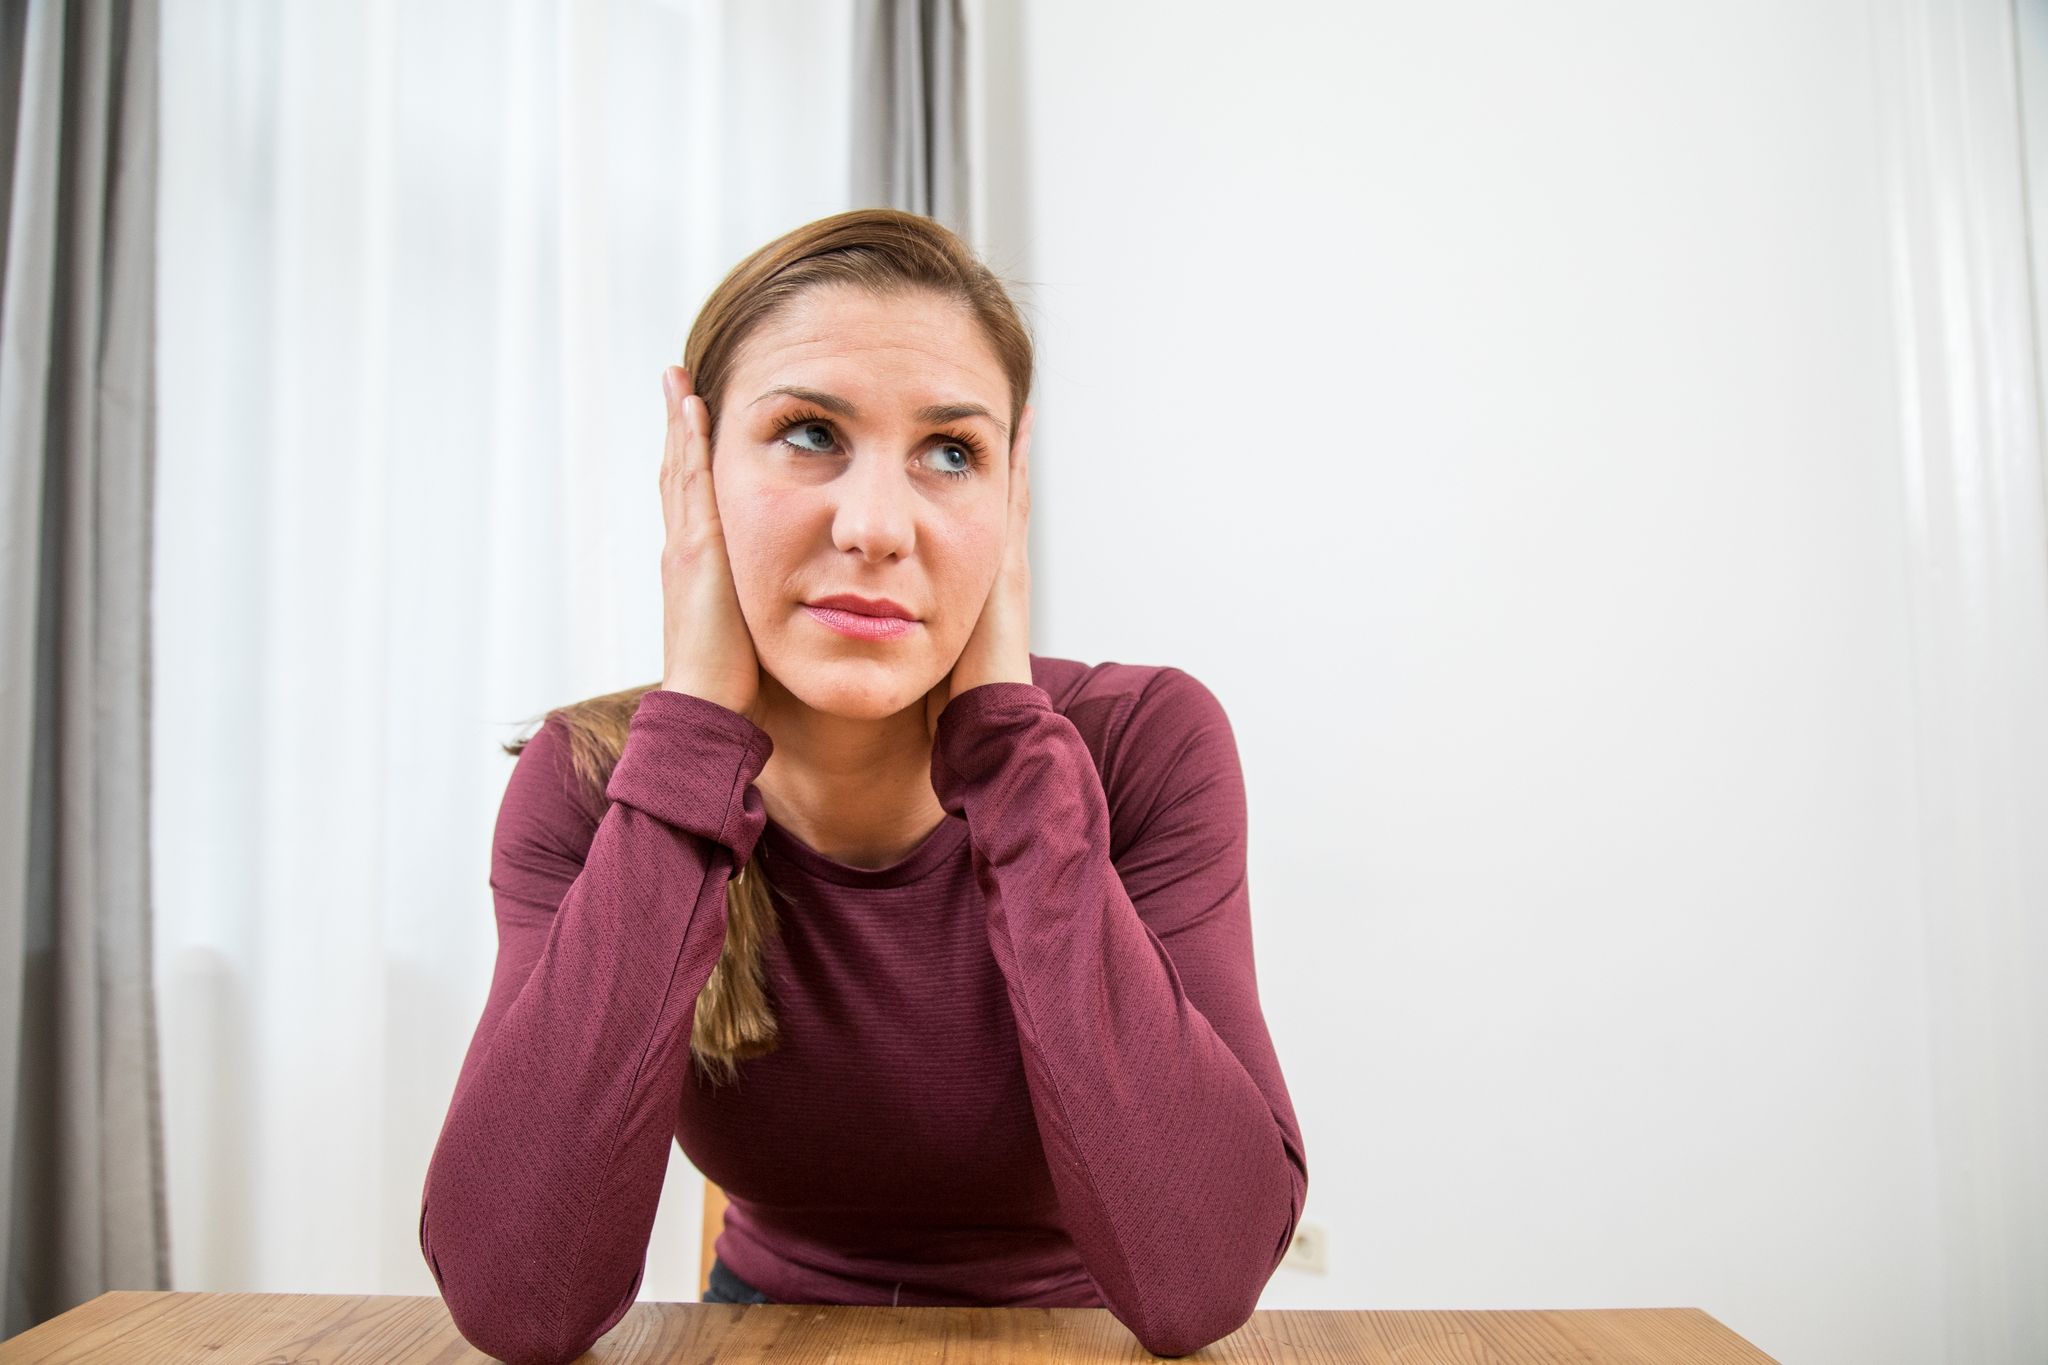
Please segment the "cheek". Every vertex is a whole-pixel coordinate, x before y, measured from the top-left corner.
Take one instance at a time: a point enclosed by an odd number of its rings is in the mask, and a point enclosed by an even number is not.
[[[963,640],[978,619],[1000,567],[1004,550],[1003,527],[999,521],[978,518],[951,524],[935,539],[942,543],[932,546],[931,560],[937,568],[939,594],[944,606],[949,629]]]
[[[787,491],[735,478],[716,487],[718,510],[737,595],[745,613],[768,622],[790,594],[789,582],[801,556],[800,510]]]

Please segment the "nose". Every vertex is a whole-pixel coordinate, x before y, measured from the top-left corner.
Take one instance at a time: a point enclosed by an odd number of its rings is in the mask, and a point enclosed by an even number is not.
[[[856,458],[833,486],[838,498],[833,519],[833,540],[839,550],[860,552],[870,563],[907,554],[914,547],[915,494],[906,471],[881,458]]]

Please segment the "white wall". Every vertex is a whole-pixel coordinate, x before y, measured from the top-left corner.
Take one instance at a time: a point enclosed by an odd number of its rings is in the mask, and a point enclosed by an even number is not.
[[[1943,1358],[1918,870],[1905,523],[1870,18],[1863,3],[1245,6],[989,2],[1009,62],[991,73],[990,254],[1028,284],[1043,352],[1033,492],[1039,653],[1180,665],[1208,682],[1231,711],[1250,781],[1255,921],[1263,1002],[1305,1132],[1312,1181],[1306,1219],[1328,1230],[1328,1275],[1277,1274],[1264,1307],[1413,1308],[1699,1306],[1781,1361],[1908,1364]]]

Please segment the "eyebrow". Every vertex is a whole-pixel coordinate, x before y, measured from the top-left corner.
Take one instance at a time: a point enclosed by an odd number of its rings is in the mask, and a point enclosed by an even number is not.
[[[844,417],[855,419],[859,417],[858,409],[849,401],[837,395],[795,385],[778,385],[759,395],[754,404],[778,395],[786,395],[810,402]],[[1009,428],[982,405],[969,403],[927,405],[917,410],[914,416],[922,422],[947,422],[973,417],[987,418],[1007,437]]]

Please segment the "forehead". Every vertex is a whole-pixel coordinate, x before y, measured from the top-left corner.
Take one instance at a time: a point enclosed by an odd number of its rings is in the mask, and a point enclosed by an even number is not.
[[[809,289],[759,326],[742,347],[734,365],[735,396],[745,405],[773,385],[788,383],[843,393],[899,398],[906,402],[979,401],[1000,414],[1008,409],[1008,378],[968,306],[927,290],[878,296],[856,287],[835,285]]]

